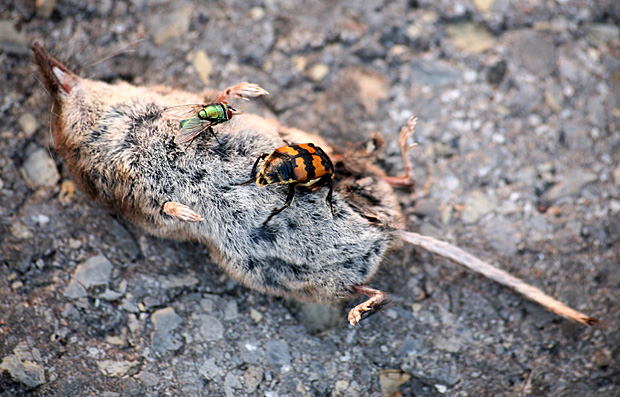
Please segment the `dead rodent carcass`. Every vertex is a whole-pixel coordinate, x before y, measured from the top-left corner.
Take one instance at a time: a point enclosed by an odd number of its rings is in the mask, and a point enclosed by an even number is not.
[[[350,311],[349,322],[355,325],[364,315],[380,308],[385,294],[367,286],[402,225],[398,204],[389,182],[393,182],[367,161],[359,160],[348,162],[321,138],[251,114],[236,114],[211,125],[211,133],[199,134],[189,143],[176,143],[175,138],[184,124],[167,116],[169,110],[184,104],[215,103],[267,93],[255,85],[244,83],[220,92],[212,91],[201,95],[159,87],[155,88],[138,87],[125,83],[113,85],[81,78],[47,53],[39,43],[33,43],[33,49],[36,61],[55,104],[56,119],[53,132],[55,150],[64,158],[76,182],[87,195],[121,214],[153,235],[180,240],[198,241],[208,246],[213,259],[233,278],[247,286],[265,293],[324,303],[363,294],[371,298]],[[267,222],[274,209],[281,206],[287,187],[243,185],[259,155],[287,145],[306,142],[322,147],[335,163],[335,181],[331,207],[326,202],[327,189],[308,189],[298,192],[292,205]]]

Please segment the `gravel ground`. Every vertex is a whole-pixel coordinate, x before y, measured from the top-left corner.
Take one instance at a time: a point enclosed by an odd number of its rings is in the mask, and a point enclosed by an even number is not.
[[[19,2],[0,1],[0,115],[0,369],[0,391],[6,395],[301,395],[497,395],[620,396],[620,123],[620,3],[615,0],[441,1],[266,1],[185,2],[104,0],[100,2],[42,0]],[[417,186],[415,192],[398,191],[409,229],[447,240],[537,286],[575,308],[606,321],[606,328],[591,329],[562,320],[494,283],[427,254],[405,247],[390,255],[372,285],[391,294],[390,308],[355,327],[347,326],[345,313],[356,301],[328,306],[305,305],[256,293],[233,282],[211,262],[204,246],[155,239],[91,202],[74,187],[64,165],[51,149],[49,125],[50,101],[38,80],[28,46],[35,38],[83,76],[110,82],[123,80],[142,85],[171,85],[194,91],[252,80],[272,94],[243,106],[245,111],[277,118],[284,124],[322,134],[334,143],[363,142],[379,131],[387,141],[380,163],[393,176],[403,170],[396,143],[397,131],[413,113],[419,117],[414,158]]]

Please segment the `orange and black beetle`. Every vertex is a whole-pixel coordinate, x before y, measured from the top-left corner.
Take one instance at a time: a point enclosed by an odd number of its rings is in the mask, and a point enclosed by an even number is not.
[[[251,173],[251,179],[241,185],[245,185],[254,182],[260,187],[275,184],[289,184],[289,189],[284,206],[274,210],[265,222],[265,224],[275,215],[282,211],[292,203],[295,195],[295,185],[305,186],[314,192],[324,185],[329,184],[329,190],[326,199],[330,206],[332,216],[334,212],[332,203],[333,183],[333,166],[331,160],[321,148],[311,143],[299,144],[282,146],[270,153],[262,153],[254,163]],[[258,164],[263,158],[265,161],[257,175],[256,171]]]

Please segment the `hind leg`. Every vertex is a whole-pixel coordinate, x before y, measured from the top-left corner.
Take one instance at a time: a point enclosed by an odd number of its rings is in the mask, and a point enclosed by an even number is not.
[[[387,176],[387,177],[382,178],[387,182],[393,186],[398,187],[406,187],[413,188],[415,185],[415,181],[409,154],[411,149],[415,144],[408,145],[407,140],[414,134],[417,121],[417,117],[412,117],[407,121],[406,125],[402,127],[398,138],[398,142],[405,171],[405,175],[394,177]]]
[[[348,318],[350,324],[355,325],[363,319],[377,312],[387,303],[386,299],[387,295],[386,293],[367,286],[354,286],[353,288],[355,292],[368,296],[369,299],[353,308],[349,313]]]

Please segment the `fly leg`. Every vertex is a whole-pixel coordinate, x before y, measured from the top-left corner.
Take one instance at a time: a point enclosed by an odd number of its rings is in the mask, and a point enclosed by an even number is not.
[[[293,184],[289,184],[289,188],[288,193],[286,200],[286,201],[283,207],[274,210],[263,224],[263,226],[267,224],[271,218],[279,213],[286,208],[290,206],[290,205],[293,201],[295,194],[295,185],[297,184],[291,183]]]
[[[176,202],[170,201],[163,204],[163,212],[175,219],[186,222],[190,222],[192,223],[204,220],[200,215],[187,206],[183,204]]]
[[[355,292],[369,297],[369,299],[350,310],[348,317],[349,322],[351,325],[355,325],[363,319],[381,310],[384,305],[390,301],[386,301],[387,294],[386,293],[367,286],[354,286],[353,288]]]
[[[394,177],[387,176],[382,178],[387,182],[393,186],[398,187],[406,187],[413,188],[415,184],[409,153],[412,147],[416,145],[415,143],[410,145],[407,142],[409,138],[414,134],[417,121],[417,117],[412,116],[407,122],[406,125],[401,128],[398,139],[398,142],[405,171],[405,175]]]
[[[233,86],[228,87],[220,92],[218,94],[213,102],[218,103],[233,99],[239,99],[248,100],[251,98],[269,94],[268,92],[258,85],[253,83],[244,82]]]

